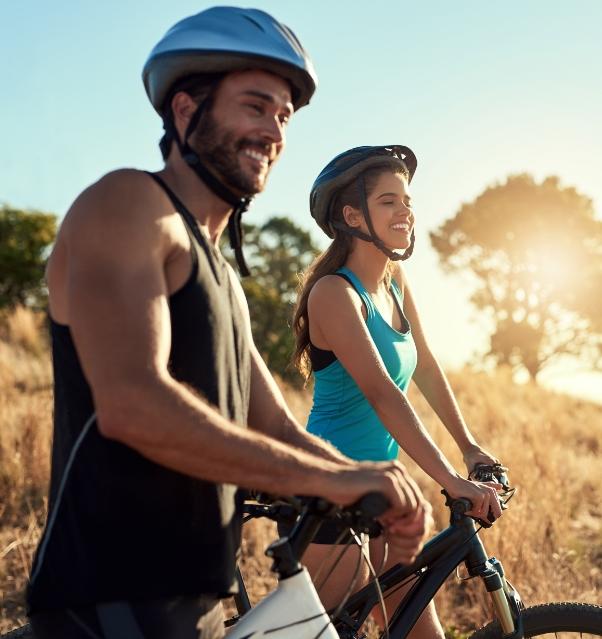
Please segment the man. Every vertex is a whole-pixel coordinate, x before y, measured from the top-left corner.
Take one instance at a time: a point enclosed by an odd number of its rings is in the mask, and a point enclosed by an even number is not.
[[[261,11],[221,7],[210,9],[176,24],[153,50],[143,72],[147,93],[164,120],[166,133],[161,145],[167,164],[157,175],[124,169],[107,175],[80,194],[65,218],[48,266],[55,383],[55,431],[48,521],[33,565],[28,595],[32,623],[37,637],[171,638],[222,637],[221,598],[234,590],[235,555],[240,541],[240,486],[285,494],[314,494],[341,504],[351,503],[368,491],[381,490],[392,505],[384,520],[394,543],[406,546],[408,560],[419,550],[425,531],[425,506],[418,490],[398,464],[360,466],[308,434],[295,422],[252,341],[247,305],[237,279],[216,246],[227,225],[239,264],[245,270],[240,243],[240,217],[253,195],[263,190],[270,167],[284,148],[286,124],[295,110],[308,103],[316,85],[312,64],[292,32]]]

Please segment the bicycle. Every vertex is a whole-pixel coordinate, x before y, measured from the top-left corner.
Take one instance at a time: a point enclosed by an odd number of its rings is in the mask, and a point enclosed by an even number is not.
[[[602,638],[602,606],[576,603],[555,603],[525,608],[516,590],[506,579],[501,562],[487,555],[478,534],[477,524],[487,526],[489,522],[477,522],[465,514],[472,507],[466,499],[447,500],[450,511],[450,526],[430,540],[412,565],[407,566],[397,565],[351,596],[338,608],[327,613],[306,570],[301,563],[301,557],[324,521],[334,518],[355,533],[380,534],[380,528],[376,519],[388,507],[381,495],[368,495],[349,508],[340,508],[316,498],[283,502],[247,504],[247,518],[268,517],[275,521],[297,519],[290,534],[271,543],[266,552],[274,561],[273,569],[279,576],[278,587],[252,608],[239,571],[240,592],[235,598],[238,615],[225,623],[230,628],[226,639],[362,639],[361,629],[372,608],[399,587],[413,580],[413,586],[394,612],[382,636],[392,639],[403,639],[451,572],[464,562],[470,576],[481,578],[492,599],[497,619],[474,633],[470,639],[520,639],[543,636],[547,633],[573,632]],[[32,639],[23,628],[5,635],[0,639]],[[497,471],[496,479],[503,479],[497,467],[484,467],[485,472]]]
[[[289,612],[286,608],[293,600],[314,601],[315,588],[307,588],[308,573],[301,566],[300,559],[323,520],[337,518],[357,532],[362,531],[375,534],[374,518],[384,510],[384,506],[372,497],[350,509],[336,509],[321,500],[306,500],[297,522],[289,535],[271,544],[266,552],[274,561],[273,569],[279,577],[279,587],[252,609],[242,577],[239,572],[240,593],[235,597],[238,615],[226,623],[233,628],[227,639],[239,639],[259,637],[309,639],[327,638],[362,639],[361,629],[372,608],[403,585],[413,582],[413,586],[395,610],[382,637],[401,639],[406,637],[422,612],[451,573],[464,562],[470,577],[479,577],[490,594],[496,619],[473,634],[470,639],[520,639],[561,632],[587,633],[591,636],[602,636],[602,606],[568,602],[546,604],[525,608],[517,591],[506,578],[501,562],[494,557],[488,557],[478,534],[482,526],[490,526],[489,522],[476,521],[465,514],[472,507],[466,499],[453,500],[446,496],[450,511],[450,526],[430,540],[412,565],[407,566],[397,565],[351,596],[335,610],[329,611],[330,627],[317,607]],[[246,504],[247,518],[266,517],[278,521],[291,519],[291,504],[275,502],[270,504]],[[507,501],[512,494],[502,466],[482,466],[475,478],[481,481],[494,480],[505,484]],[[298,577],[298,588],[293,580]]]

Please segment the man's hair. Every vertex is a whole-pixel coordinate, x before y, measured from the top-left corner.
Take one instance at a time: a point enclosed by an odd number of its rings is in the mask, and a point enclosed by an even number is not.
[[[176,134],[171,103],[175,95],[180,92],[186,92],[199,106],[202,102],[204,111],[210,111],[213,100],[213,90],[222,78],[224,74],[214,73],[205,73],[186,76],[178,80],[171,88],[163,105],[162,112],[163,125],[165,132],[159,143],[160,148],[163,160],[167,160]]]

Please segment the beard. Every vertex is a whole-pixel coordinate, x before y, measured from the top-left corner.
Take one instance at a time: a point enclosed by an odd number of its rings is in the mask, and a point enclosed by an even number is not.
[[[241,150],[246,147],[251,147],[259,145],[263,148],[265,144],[248,138],[236,138],[235,134],[219,126],[211,112],[207,112],[201,119],[197,127],[190,137],[190,146],[198,155],[204,165],[227,185],[242,196],[251,196],[263,191],[269,170],[259,173],[245,172],[240,163],[239,156]]]

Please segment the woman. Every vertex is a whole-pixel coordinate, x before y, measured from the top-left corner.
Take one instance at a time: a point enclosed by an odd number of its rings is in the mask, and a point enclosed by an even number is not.
[[[445,375],[430,350],[400,261],[410,256],[414,245],[414,216],[409,188],[418,161],[406,146],[357,147],[339,155],[324,168],[313,185],[310,200],[311,214],[325,233],[334,240],[326,251],[318,257],[305,275],[294,318],[296,338],[295,364],[308,376],[312,370],[315,378],[314,399],[307,430],[328,440],[346,455],[357,460],[376,461],[396,459],[399,445],[454,498],[467,497],[473,504],[472,514],[482,519],[498,517],[501,513],[496,494],[497,485],[472,482],[461,478],[431,439],[404,395],[412,378],[460,447],[469,471],[478,463],[493,463],[498,461],[477,444],[461,415]],[[336,531],[325,529],[303,558],[313,577],[322,568],[316,583],[326,608],[334,607],[347,592],[358,558],[349,551],[325,584],[321,583],[337,554],[331,544],[339,542]],[[412,630],[411,638],[445,638],[432,603]],[[371,563],[378,569],[385,556],[383,539],[370,541]],[[384,570],[397,563],[394,555],[385,560]],[[397,605],[393,597],[386,602],[391,611]],[[385,621],[375,608],[376,619],[382,625]],[[368,579],[367,568],[361,579]]]

